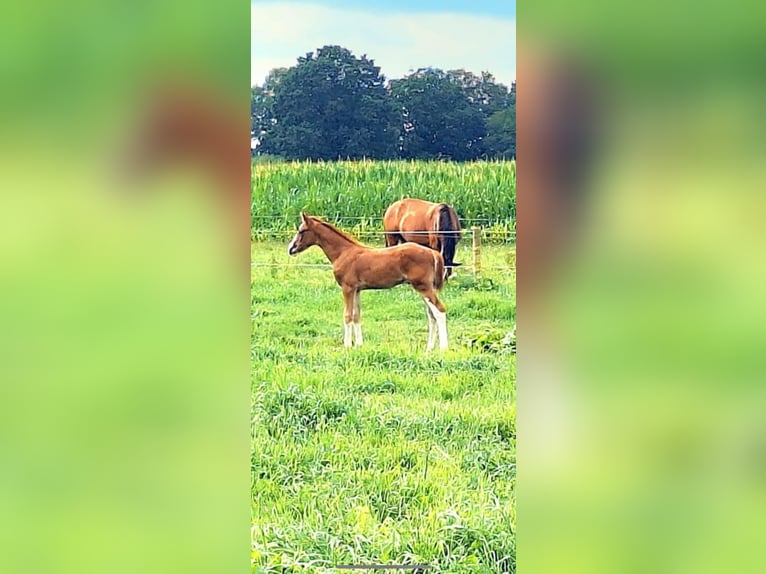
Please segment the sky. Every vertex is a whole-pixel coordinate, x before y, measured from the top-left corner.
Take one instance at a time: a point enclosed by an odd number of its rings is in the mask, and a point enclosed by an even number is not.
[[[364,54],[373,59],[387,79],[400,78],[412,70],[424,67],[438,67],[446,70],[463,68],[478,74],[482,71],[492,72],[498,81],[510,86],[516,76],[516,45],[515,0],[333,0],[297,1],[251,0],[251,85],[260,85],[272,68],[294,66],[298,57],[328,44],[339,44],[359,56]]]

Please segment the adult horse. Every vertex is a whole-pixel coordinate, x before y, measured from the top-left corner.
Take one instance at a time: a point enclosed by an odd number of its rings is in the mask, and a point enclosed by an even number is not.
[[[424,299],[428,321],[428,336],[426,350],[431,351],[434,347],[437,331],[441,351],[448,349],[448,338],[446,320],[446,309],[436,295],[443,285],[445,264],[440,253],[414,243],[376,249],[363,245],[353,237],[319,218],[301,213],[300,227],[288,246],[288,254],[293,256],[315,245],[321,248],[331,263],[336,281],[342,290],[345,305],[344,314],[344,346],[361,345],[363,341],[361,326],[360,301],[360,291],[368,289],[388,289],[400,284],[409,283]]]
[[[446,203],[435,203],[413,198],[407,198],[395,202],[389,206],[384,215],[383,221],[386,241],[386,246],[393,246],[400,243],[411,242],[427,246],[443,255],[446,268],[446,277],[451,276],[452,268],[461,265],[453,261],[457,244],[460,238],[460,226],[459,219],[454,209]]]

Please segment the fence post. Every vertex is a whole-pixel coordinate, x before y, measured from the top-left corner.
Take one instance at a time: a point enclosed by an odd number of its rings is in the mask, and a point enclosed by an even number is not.
[[[478,226],[472,226],[472,240],[473,262],[473,274],[475,275],[479,273],[481,269],[481,228]]]

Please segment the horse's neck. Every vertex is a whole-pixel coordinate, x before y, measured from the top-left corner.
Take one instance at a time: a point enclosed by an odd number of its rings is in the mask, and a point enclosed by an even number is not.
[[[351,248],[359,247],[358,245],[334,230],[328,225],[319,223],[317,233],[320,239],[318,243],[319,247],[323,250],[328,259],[332,262],[336,260],[345,252]]]

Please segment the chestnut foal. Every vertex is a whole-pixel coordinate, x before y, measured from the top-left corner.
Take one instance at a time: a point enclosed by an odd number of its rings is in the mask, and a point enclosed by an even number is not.
[[[446,320],[446,309],[436,295],[445,281],[445,265],[441,254],[426,247],[413,243],[378,249],[365,246],[349,235],[319,218],[301,213],[301,225],[288,246],[288,255],[295,255],[314,245],[319,246],[332,264],[335,279],[342,289],[345,304],[344,317],[344,346],[361,345],[363,341],[361,326],[360,303],[360,291],[367,289],[387,289],[407,282],[424,298],[429,325],[426,351],[430,351],[434,348],[437,332],[441,351],[448,349],[448,340]]]

